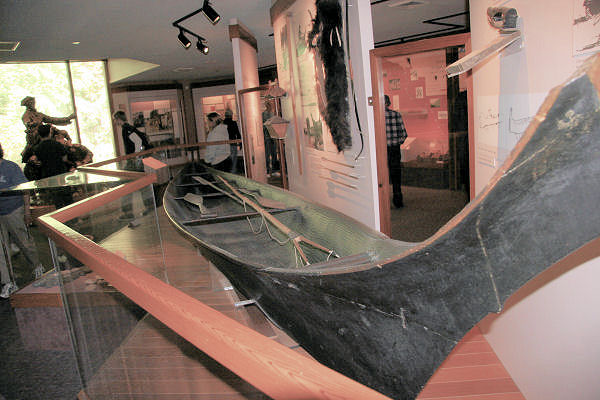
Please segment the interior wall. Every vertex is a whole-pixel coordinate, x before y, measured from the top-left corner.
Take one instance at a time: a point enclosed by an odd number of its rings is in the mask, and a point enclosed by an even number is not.
[[[498,30],[488,25],[486,12],[488,7],[501,5],[516,8],[520,17],[524,39],[522,47],[516,42],[498,54],[491,57],[474,68],[474,76],[475,150],[476,161],[475,184],[476,194],[482,190],[518,139],[519,133],[523,131],[551,88],[564,82],[576,68],[582,58],[573,56],[573,4],[577,1],[561,0],[545,0],[542,8],[539,3],[523,0],[513,0],[501,3],[497,0],[470,0],[470,11],[472,38],[472,47],[474,51],[481,49],[499,36]],[[514,126],[509,129],[509,118],[514,122],[519,122],[519,126]]]
[[[535,284],[525,286],[509,300],[509,305],[501,314],[487,318],[481,325],[484,335],[527,399],[597,399],[600,394],[600,382],[597,377],[600,366],[600,344],[597,333],[600,328],[600,315],[597,310],[600,299],[600,291],[589,283],[600,281],[600,259],[596,249],[585,262],[577,258],[571,259],[569,265],[556,266],[540,275]],[[487,7],[499,5],[516,8],[521,19],[524,45],[515,44],[477,66],[474,71],[475,141],[475,178],[476,192],[480,192],[517,141],[550,89],[566,81],[585,57],[578,54],[574,41],[574,8],[581,5],[583,1],[547,0],[542,3],[523,0],[498,1],[494,0],[470,0],[470,13],[473,51],[479,50],[498,36],[498,31],[488,24],[486,16]]]
[[[298,32],[308,32],[312,27],[311,21],[315,13],[315,0],[297,0],[273,20],[277,60],[279,85],[288,93],[282,100],[282,114],[290,123],[285,141],[290,190],[344,213],[375,229],[379,230],[379,218],[377,190],[373,110],[368,104],[368,97],[371,96],[369,50],[373,48],[372,28],[370,2],[366,0],[354,1],[349,9],[350,49],[354,87],[362,136],[354,110],[354,99],[350,88],[349,93],[349,117],[351,125],[352,147],[338,153],[317,104],[318,92],[314,54],[299,37]]]
[[[239,91],[243,89],[254,88],[259,86],[258,66],[257,49],[247,41],[237,37],[231,37],[234,63],[235,84],[241,125],[243,135],[244,147],[248,152],[245,162],[246,174],[253,179],[262,182],[266,182],[266,170],[262,118],[262,112],[264,108],[260,99],[260,92],[256,91],[239,95]],[[241,25],[247,33],[251,33],[239,20],[234,18],[229,21],[230,26]]]

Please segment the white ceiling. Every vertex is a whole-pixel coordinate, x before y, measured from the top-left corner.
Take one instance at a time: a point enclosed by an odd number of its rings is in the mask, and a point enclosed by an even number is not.
[[[17,62],[71,60],[92,60],[112,58],[130,58],[160,65],[154,69],[126,79],[121,82],[174,81],[203,81],[233,76],[233,62],[227,24],[231,18],[237,18],[257,37],[259,67],[275,65],[274,43],[269,12],[272,0],[210,0],[223,20],[213,27],[201,13],[181,23],[185,27],[207,39],[211,51],[206,56],[195,49],[195,39],[187,51],[176,40],[178,32],[172,22],[202,7],[202,0],[155,1],[151,0],[0,0],[0,41],[21,41],[20,45],[15,52],[0,52],[0,62]],[[405,0],[371,0],[374,23],[374,38],[376,43],[401,37],[435,31],[446,27],[421,23],[426,20],[467,11],[468,0],[414,0],[404,7]],[[469,17],[462,16],[439,21],[464,25]],[[415,7],[409,4],[424,3]]]

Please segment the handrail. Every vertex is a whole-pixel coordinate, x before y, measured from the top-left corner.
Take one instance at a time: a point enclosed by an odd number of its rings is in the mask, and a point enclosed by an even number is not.
[[[40,229],[57,244],[105,279],[121,292],[177,333],[218,362],[261,391],[274,399],[388,399],[388,397],[353,380],[264,336],[226,316],[135,266],[118,255],[103,248],[64,224],[68,221],[134,192],[156,181],[156,174],[149,174],[38,218]],[[111,174],[117,171],[104,171]]]
[[[188,144],[167,145],[153,148],[139,152],[129,154],[98,162],[87,164],[85,164],[85,167],[98,167],[113,163],[137,158],[143,156],[149,156],[155,153],[168,150],[187,150],[195,148],[203,148],[214,145],[231,144],[240,144],[243,142],[239,139],[235,140],[220,141],[206,142],[200,142]]]

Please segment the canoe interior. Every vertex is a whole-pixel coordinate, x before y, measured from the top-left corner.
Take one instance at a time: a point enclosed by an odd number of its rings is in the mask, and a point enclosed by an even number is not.
[[[260,202],[257,198],[267,198],[281,204],[282,211],[272,214],[281,222],[294,231],[327,248],[334,250],[336,254],[349,263],[333,262],[332,269],[347,271],[357,265],[351,260],[358,260],[361,268],[373,267],[382,261],[410,249],[417,244],[393,240],[338,212],[312,203],[290,192],[250,180],[244,177],[207,169],[203,165],[189,164],[169,187],[165,195],[165,206],[169,215],[178,222],[180,228],[216,251],[226,251],[228,255],[248,265],[261,269],[277,269],[324,273],[327,269],[327,260],[336,261],[335,257],[310,246],[303,246],[311,265],[305,269],[289,242],[285,244],[287,237],[270,224],[266,225],[259,214],[227,221],[212,221],[216,218],[255,212],[249,205],[244,206],[224,195],[214,195],[217,191],[212,187],[198,183],[193,176],[203,177],[227,190],[223,184],[215,180],[214,175],[222,176],[235,187],[244,189],[243,194],[254,201]],[[211,215],[203,219],[197,206],[182,199],[188,193],[204,195],[204,204]]]

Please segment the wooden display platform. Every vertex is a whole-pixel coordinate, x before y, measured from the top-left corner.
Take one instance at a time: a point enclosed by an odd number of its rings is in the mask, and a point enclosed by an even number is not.
[[[81,400],[110,399],[159,399],[163,400],[216,399],[264,399],[268,397],[223,367],[150,315],[146,315],[128,330],[125,338],[94,371],[77,398]],[[134,228],[124,228],[103,240],[103,247],[126,255],[129,261],[224,314],[268,337],[306,356],[311,357],[288,336],[269,321],[255,305],[235,306],[243,299],[233,290],[225,277],[202,257],[193,246],[176,232],[160,208],[159,217],[164,254],[153,242],[156,233],[151,220],[154,216],[147,216],[141,225]],[[515,400],[524,398],[479,330],[476,326],[457,346],[420,394],[419,399],[458,399]],[[11,297],[11,302],[17,311],[28,315],[27,322],[52,328],[62,338],[60,342],[47,335],[39,335],[31,339],[35,346],[68,348],[66,329],[61,297],[57,287],[42,287],[30,285]],[[119,293],[112,288],[89,285],[96,277],[93,273],[81,276],[69,283],[69,291],[76,295],[80,306],[113,306],[106,301]],[[50,325],[47,319],[56,320]]]

